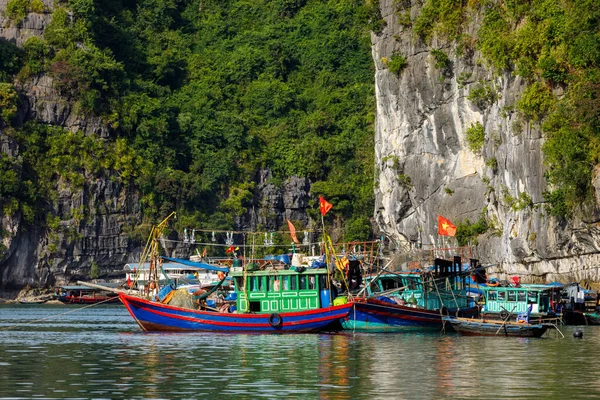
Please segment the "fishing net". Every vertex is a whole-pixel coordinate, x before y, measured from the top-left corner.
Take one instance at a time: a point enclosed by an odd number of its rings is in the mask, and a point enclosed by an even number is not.
[[[186,288],[182,288],[175,291],[171,299],[168,304],[172,306],[191,309],[195,309],[197,308],[193,300],[191,295],[189,293]]]

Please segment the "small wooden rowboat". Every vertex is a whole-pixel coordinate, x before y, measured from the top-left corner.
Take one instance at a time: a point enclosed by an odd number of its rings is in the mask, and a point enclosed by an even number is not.
[[[447,317],[443,317],[444,321],[451,324],[455,331],[462,335],[469,336],[494,336],[527,337],[541,337],[549,328],[554,326],[551,324],[531,324],[523,322],[516,322],[496,320],[489,320],[469,318]]]

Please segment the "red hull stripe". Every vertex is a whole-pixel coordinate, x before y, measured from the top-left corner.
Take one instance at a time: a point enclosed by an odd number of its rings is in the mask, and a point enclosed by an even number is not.
[[[265,314],[263,319],[267,319],[267,321],[263,323],[235,322],[219,321],[208,319],[201,319],[179,315],[176,315],[158,310],[139,306],[139,308],[156,315],[178,320],[210,325],[237,327],[272,327],[268,322],[268,318],[269,314]],[[333,315],[297,321],[285,321],[286,314],[280,314],[286,326],[293,326],[302,325],[308,323],[339,319],[344,316]],[[231,314],[225,314],[218,316],[222,317],[228,316]],[[232,314],[232,318],[236,318],[238,314]],[[254,318],[260,318],[260,316],[255,315]]]
[[[139,325],[143,324],[135,317],[136,313],[131,308],[139,309],[152,314],[173,320],[186,321],[199,324],[241,328],[248,327],[262,328],[264,327],[269,328],[272,326],[268,322],[269,314],[236,314],[220,313],[190,310],[183,310],[187,314],[197,314],[190,316],[175,314],[168,311],[177,311],[181,312],[181,308],[151,302],[146,300],[120,294],[119,296],[131,314],[137,320]],[[349,303],[344,305],[320,309],[297,312],[285,313],[280,314],[286,326],[299,326],[316,322],[331,321],[342,318],[349,314],[343,311],[348,311],[353,304]],[[266,322],[255,322],[219,321],[209,318],[201,318],[209,316],[214,317],[218,315],[220,318],[233,319],[264,319]],[[285,320],[292,317],[309,317],[301,320]],[[328,313],[324,316],[314,316],[322,313]]]

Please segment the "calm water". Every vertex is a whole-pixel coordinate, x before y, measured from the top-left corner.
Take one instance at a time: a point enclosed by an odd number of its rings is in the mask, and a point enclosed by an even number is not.
[[[250,335],[198,333],[186,334],[150,334],[141,332],[122,306],[99,306],[83,309],[78,306],[28,305],[2,305],[0,309],[0,398],[199,398],[209,396],[216,398],[317,398],[321,399],[380,398],[408,399],[431,398],[570,398],[600,398],[600,327],[582,327],[583,339],[572,338],[575,327],[561,327],[566,339],[556,339],[556,334],[541,339],[477,338],[432,334],[350,334]]]

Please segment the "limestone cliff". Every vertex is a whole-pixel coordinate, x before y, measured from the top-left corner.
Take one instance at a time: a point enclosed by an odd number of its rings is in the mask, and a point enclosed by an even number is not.
[[[583,219],[566,221],[552,217],[545,210],[543,193],[549,189],[544,174],[544,157],[541,147],[544,140],[539,125],[522,121],[513,106],[527,84],[508,72],[501,75],[494,74],[477,51],[467,52],[457,56],[456,44],[435,40],[428,46],[398,20],[397,0],[381,0],[380,7],[386,25],[380,34],[372,34],[373,56],[376,67],[376,87],[377,107],[375,145],[377,178],[375,219],[382,231],[402,250],[420,243],[425,247],[436,245],[438,213],[456,223],[468,219],[472,223],[483,217],[492,225],[485,234],[479,236],[474,255],[487,264],[498,264],[490,272],[501,275],[521,275],[525,281],[578,281],[584,279],[599,280],[599,214],[597,208],[589,210]],[[466,138],[467,130],[478,123],[484,127],[485,141],[481,152],[470,151]],[[468,100],[468,93],[477,86],[490,88],[496,94],[492,100],[479,102]],[[395,51],[407,58],[407,67],[399,74],[391,73],[387,64]],[[449,58],[445,67],[437,65],[432,49],[441,49]],[[474,36],[480,16],[473,16],[469,34]],[[421,11],[417,5],[409,10],[413,17]]]
[[[87,179],[83,186],[75,188],[67,182],[56,182],[59,196],[48,207],[49,215],[57,216],[58,225],[50,229],[27,224],[20,212],[2,216],[0,227],[0,242],[5,250],[0,252],[0,296],[12,296],[25,286],[44,287],[74,282],[79,279],[89,279],[92,266],[97,266],[101,279],[123,279],[123,264],[138,260],[149,230],[148,226],[141,225],[144,217],[140,207],[140,194],[136,188],[121,183],[107,172],[97,179]],[[99,117],[80,114],[70,100],[61,96],[49,75],[41,74],[26,81],[15,83],[20,99],[16,127],[30,120],[106,139],[111,139],[111,130]],[[308,224],[307,209],[311,182],[302,177],[291,177],[278,187],[269,182],[270,171],[258,171],[255,195],[248,213],[235,222],[240,229],[255,229],[259,227],[274,230],[282,226],[287,218]],[[8,0],[0,0],[0,37],[20,47],[30,36],[42,37],[45,28],[52,19],[54,0],[44,0],[44,10],[38,13],[30,12],[18,23],[5,16]],[[182,243],[176,231],[163,243],[170,255],[188,257],[194,249]],[[19,159],[19,148],[17,142],[4,132],[7,128],[0,119],[0,152]]]

